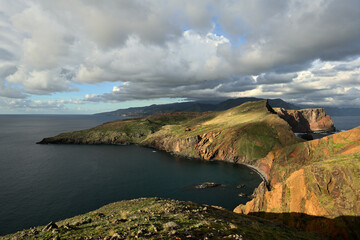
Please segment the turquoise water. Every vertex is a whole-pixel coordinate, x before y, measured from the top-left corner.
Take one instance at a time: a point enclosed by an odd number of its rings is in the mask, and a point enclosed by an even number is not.
[[[142,197],[151,197],[155,196],[222,206],[231,210],[239,204],[247,202],[250,198],[237,196],[242,192],[250,195],[262,179],[250,169],[244,166],[218,162],[208,162],[177,157],[165,152],[137,146],[85,145],[39,145],[35,143],[43,138],[55,135],[62,132],[89,128],[114,119],[109,117],[97,116],[13,116],[0,115],[0,235],[73,216],[93,210],[111,202]],[[194,189],[196,185],[205,182],[215,182],[226,186],[207,189]],[[239,189],[235,187],[240,184],[246,184],[245,189]]]

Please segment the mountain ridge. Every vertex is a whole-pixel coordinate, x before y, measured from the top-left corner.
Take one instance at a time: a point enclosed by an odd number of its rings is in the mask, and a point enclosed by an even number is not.
[[[125,109],[119,109],[114,111],[99,113],[94,114],[96,115],[109,115],[113,116],[136,117],[142,117],[161,113],[184,112],[199,112],[216,111],[220,111],[227,110],[242,104],[246,102],[255,101],[266,100],[261,98],[247,97],[249,98],[242,98],[230,99],[216,103],[192,102],[185,102],[166,104],[160,104],[158,105],[154,104],[149,106],[139,107],[133,107]],[[271,107],[281,107],[289,109],[299,109],[299,107],[290,103],[288,103],[280,99],[269,99],[269,103]]]
[[[242,98],[234,98],[221,101],[203,101],[185,102],[165,104],[154,104],[149,106],[139,107],[132,107],[124,109],[120,109],[113,111],[107,112],[97,113],[94,115],[108,115],[112,116],[135,117],[142,117],[160,113],[183,112],[195,112],[218,111],[223,111],[250,101],[256,101],[265,100],[264,98],[248,97]],[[276,108],[284,108],[288,110],[296,110],[310,108],[324,108],[327,114],[331,116],[360,116],[360,108],[334,107],[329,106],[296,104],[287,102],[279,98],[275,99],[269,99],[269,103],[271,107]]]

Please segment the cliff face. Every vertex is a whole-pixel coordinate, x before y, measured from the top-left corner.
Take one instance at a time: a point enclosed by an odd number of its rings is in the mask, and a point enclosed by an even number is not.
[[[330,116],[326,115],[326,114],[323,108],[317,108],[297,110],[287,110],[283,108],[273,108],[281,118],[288,122],[294,132],[299,132],[304,133],[308,132],[321,131],[331,132],[335,131],[334,124]]]
[[[234,211],[240,213],[255,215],[282,222],[304,230],[321,232],[333,238],[346,239],[360,239],[360,233],[356,226],[359,226],[360,202],[360,127],[315,140],[286,147],[280,150],[269,153],[262,161],[260,168],[268,168],[268,176],[271,186],[270,192],[263,184],[255,192],[256,197],[246,204],[238,206]]]

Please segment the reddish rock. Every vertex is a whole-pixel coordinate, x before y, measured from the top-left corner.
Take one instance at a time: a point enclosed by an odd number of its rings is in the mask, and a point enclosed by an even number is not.
[[[271,185],[270,190],[261,185],[255,191],[255,198],[248,202],[235,208],[234,212],[259,216],[271,220],[280,222],[297,228],[301,230],[318,232],[326,235],[332,239],[356,239],[360,237],[359,223],[360,207],[360,193],[359,189],[360,169],[360,159],[358,154],[360,147],[360,126],[351,130],[328,136],[323,138],[286,147],[280,151],[270,153],[260,161],[260,167],[265,170],[264,164]]]
[[[334,123],[329,115],[326,114],[323,108],[317,108],[297,110],[287,110],[283,108],[274,108],[275,112],[282,118],[291,126],[294,132],[304,133],[318,131],[322,131],[331,132],[335,131]]]

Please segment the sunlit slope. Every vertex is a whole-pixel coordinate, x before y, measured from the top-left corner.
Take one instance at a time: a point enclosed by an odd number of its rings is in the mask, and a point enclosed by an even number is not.
[[[278,220],[293,226],[297,226],[305,230],[318,231],[328,235],[333,238],[350,239],[360,238],[360,232],[358,228],[360,220],[360,126],[351,130],[339,133],[315,140],[297,144],[269,153],[262,161],[259,168],[270,169],[267,171],[271,186],[270,192],[262,186],[258,187],[256,197],[245,205],[241,205],[234,210],[238,212],[259,215],[269,219]],[[306,216],[320,216],[325,218],[312,220]],[[307,215],[302,217],[297,215],[291,218],[291,213],[299,213]]]
[[[44,139],[41,143],[64,143],[87,144],[138,144],[153,147],[164,150],[191,157],[198,157],[209,160],[214,159],[238,162],[238,161],[252,164],[252,161],[265,156],[269,151],[302,141],[295,137],[287,123],[276,115],[268,104],[266,100],[263,101],[249,102],[225,111],[201,113],[176,113],[155,115],[143,118],[122,120],[107,123],[87,130],[64,133],[54,137]]]

